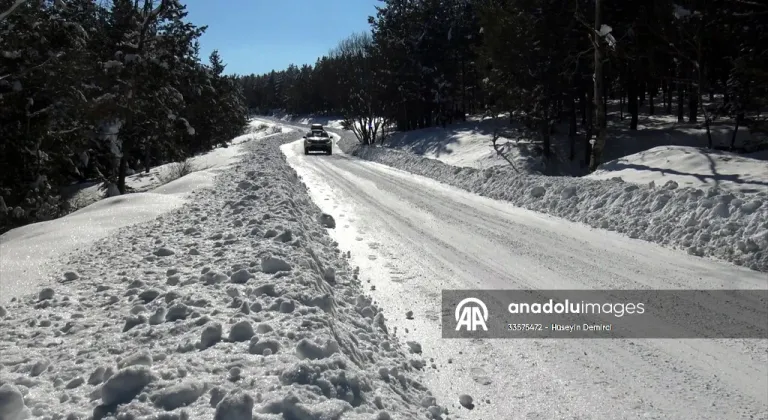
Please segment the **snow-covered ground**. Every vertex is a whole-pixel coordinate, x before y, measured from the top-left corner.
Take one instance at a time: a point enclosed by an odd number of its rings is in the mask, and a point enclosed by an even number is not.
[[[615,231],[632,237],[687,250],[690,254],[718,258],[761,271],[768,271],[768,192],[745,194],[712,187],[707,189],[682,188],[673,181],[660,185],[640,185],[614,181],[564,177],[521,175],[507,167],[495,167],[483,170],[450,166],[438,161],[391,149],[378,147],[355,147],[352,152],[355,156],[421,175],[491,198],[508,201],[517,206],[584,223],[596,228]]]
[[[294,138],[278,135],[242,145],[248,156],[214,178],[212,188],[193,191],[182,204],[152,220],[111,231],[110,235],[94,242],[56,267],[61,283],[54,283],[4,304],[0,312],[0,418],[14,420],[32,416],[45,419],[153,419],[275,420],[280,419],[425,419],[427,411],[440,412],[420,378],[423,359],[403,348],[384,322],[384,313],[363,294],[357,271],[351,267],[326,231],[334,226],[333,218],[321,214],[278,148],[281,143]],[[22,279],[33,284],[40,282],[32,274]]]
[[[408,152],[386,147],[361,147],[351,132],[335,131],[339,138],[336,146],[351,155],[419,175],[490,198],[507,201],[516,206],[583,223],[595,228],[613,231],[673,248],[683,249],[692,255],[717,258],[760,271],[768,271],[768,192],[762,191],[747,193],[715,187],[700,189],[681,186],[674,181],[662,184],[629,184],[622,181],[520,174],[508,166],[494,166],[483,170],[449,165],[438,160],[421,157]]]
[[[5,233],[0,238],[0,303],[20,294],[31,293],[38,284],[59,279],[50,266],[59,256],[82,248],[120,228],[151,220],[184,204],[193,190],[212,187],[215,176],[222,171],[226,170],[241,157],[246,142],[291,129],[283,127],[276,128],[272,123],[259,121],[251,124],[256,130],[234,139],[228,147],[215,149],[209,153],[191,158],[190,163],[192,172],[182,178],[168,181],[163,178],[173,172],[177,162],[153,168],[148,174],[136,174],[126,179],[126,185],[143,192],[103,199],[103,194],[96,185],[80,191],[79,199],[92,203],[62,218],[21,227]]]
[[[218,147],[207,153],[191,157],[185,162],[174,162],[152,167],[149,172],[130,169],[134,173],[126,177],[126,186],[135,192],[144,192],[152,190],[175,179],[178,174],[181,165],[186,165],[186,169],[192,172],[218,170],[230,164],[241,152],[240,145],[245,142],[261,138],[270,135],[283,132],[289,132],[291,129],[269,121],[251,120],[248,127],[247,133],[234,139],[228,143],[227,147]],[[99,185],[91,185],[80,188],[76,185],[71,187],[77,189],[69,199],[71,205],[79,209],[105,198],[105,192],[99,188]]]
[[[387,139],[385,146],[409,152],[424,157],[438,160],[449,165],[482,169],[494,166],[508,164],[496,151],[492,145],[492,132],[489,125],[479,121],[470,121],[472,122],[451,125],[446,128],[436,127],[412,131],[395,133]],[[520,154],[510,154],[513,149],[508,143],[509,139],[502,139],[499,143],[501,152],[514,161],[518,167],[525,167],[528,159]]]
[[[659,146],[652,149],[613,160],[602,164],[597,171],[585,177],[591,179],[609,179],[618,177],[627,182],[645,184],[652,182],[662,185],[669,181],[675,181],[679,186],[703,189],[717,187],[725,191],[741,192],[745,193],[764,192],[768,193],[768,160],[762,160],[743,155],[714,150],[681,146]]]
[[[335,216],[338,227],[329,233],[350,256],[371,296],[384,308],[400,339],[422,354],[425,361],[425,380],[440,405],[446,406],[450,419],[687,419],[764,418],[768,413],[768,357],[766,340],[481,340],[441,339],[441,289],[677,289],[768,288],[766,275],[729,264],[690,256],[685,253],[513,206],[377,163],[362,161],[339,152],[331,156],[304,156],[299,142],[281,147],[322,210]],[[473,409],[467,410],[460,402],[462,394],[473,398]]]
[[[420,156],[438,160],[449,165],[482,169],[495,166],[505,166],[511,162],[522,173],[552,172],[543,168],[537,145],[530,141],[532,134],[518,125],[506,126],[507,116],[498,119],[472,118],[466,122],[449,125],[445,128],[437,127],[392,134],[384,145]],[[616,119],[610,122],[605,158],[611,160],[663,145],[698,147],[707,146],[706,130],[693,124],[678,124],[668,116],[642,116],[637,132],[626,129],[628,122]],[[553,150],[559,163],[556,170],[563,174],[576,174],[583,169],[567,163],[568,147],[568,138],[560,133],[567,133],[567,126],[561,124],[552,138]],[[727,126],[712,127],[713,143],[715,147],[727,147],[730,143],[733,127]],[[737,137],[736,147],[747,147],[754,142],[747,129],[741,128]],[[497,144],[501,157],[491,144],[495,129],[501,129]],[[577,159],[581,153],[580,147],[577,151]]]
[[[583,175],[585,168],[581,166],[583,147],[577,147],[576,162],[568,162],[569,145],[567,124],[560,124],[551,138],[555,164],[545,167],[541,158],[540,147],[537,142],[530,140],[534,135],[519,124],[508,125],[509,116],[495,118],[469,116],[466,122],[405,132],[395,132],[387,137],[384,146],[408,152],[418,156],[437,160],[452,166],[482,169],[513,164],[518,172],[526,174],[538,174]],[[661,146],[697,148],[706,147],[708,141],[705,128],[699,124],[677,123],[676,116],[664,115],[640,115],[637,131],[628,130],[628,117],[621,121],[617,109],[609,114],[609,128],[607,145],[603,157],[607,162]],[[341,121],[338,117],[277,115],[272,121],[306,125],[313,123],[322,123],[333,129],[341,130]],[[710,128],[715,148],[727,148],[730,144],[734,126],[720,123]],[[750,133],[747,128],[741,126],[736,138],[735,147],[748,150],[758,148],[761,140]],[[497,150],[493,148],[492,139],[497,130],[500,136],[497,141]],[[748,176],[749,167],[738,173],[742,177]],[[752,155],[753,159],[763,159],[763,152]]]

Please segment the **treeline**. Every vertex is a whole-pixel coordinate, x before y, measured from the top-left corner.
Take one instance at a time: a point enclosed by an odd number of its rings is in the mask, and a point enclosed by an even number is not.
[[[403,131],[448,123],[469,114],[487,112],[495,115],[506,112],[538,134],[546,158],[550,153],[550,136],[557,123],[569,123],[570,158],[575,160],[577,147],[583,147],[590,168],[596,168],[605,139],[608,99],[622,103],[630,117],[625,124],[637,130],[639,108],[646,105],[650,113],[664,112],[678,116],[679,121],[700,122],[707,127],[718,119],[727,119],[741,125],[753,125],[768,97],[768,3],[749,0],[654,0],[639,2],[580,0],[383,0],[376,15],[369,18],[372,33],[353,36],[314,65],[241,78],[249,107],[260,113],[278,109],[293,113],[330,113],[358,120],[361,115],[385,117]],[[368,136],[360,141],[374,141]]]
[[[87,0],[0,0],[0,175],[0,232],[28,223],[57,217],[69,211],[59,189],[74,182],[93,180],[102,182],[109,195],[128,193],[124,178],[133,171],[148,170],[150,165],[180,160],[199,152],[207,151],[241,133],[246,124],[247,112],[241,86],[235,77],[223,75],[224,65],[217,52],[212,53],[207,64],[200,61],[198,39],[206,29],[187,22],[185,7],[178,0],[112,0],[106,3]]]

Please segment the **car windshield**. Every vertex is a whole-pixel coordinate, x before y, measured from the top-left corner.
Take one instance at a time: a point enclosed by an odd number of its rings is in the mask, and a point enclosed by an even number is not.
[[[327,135],[325,132],[321,131],[313,131],[310,133],[310,137],[327,137]]]

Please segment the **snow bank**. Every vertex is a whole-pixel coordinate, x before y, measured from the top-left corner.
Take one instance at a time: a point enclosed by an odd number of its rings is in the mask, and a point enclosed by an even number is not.
[[[184,204],[191,192],[201,188],[212,188],[215,176],[238,160],[243,152],[243,146],[246,142],[269,135],[265,129],[235,138],[230,147],[215,149],[207,154],[192,158],[191,162],[194,172],[162,185],[159,179],[171,164],[153,168],[149,174],[137,174],[127,178],[127,185],[143,192],[103,199],[96,198],[94,203],[64,217],[49,221],[27,225],[7,232],[0,237],[0,302],[31,291],[38,284],[52,278],[51,265],[58,257],[106,236],[118,229],[151,220]],[[91,193],[101,196],[97,186],[92,186]]]
[[[681,146],[660,146],[602,164],[597,171],[585,177],[591,179],[609,179],[618,177],[627,182],[646,184],[652,181],[658,184],[663,184],[669,181],[677,182],[679,186],[704,189],[712,187],[717,187],[725,191],[749,193],[760,192],[768,192],[768,161],[755,159],[740,155],[721,151]]]
[[[567,134],[569,130],[567,123],[558,124],[551,138],[552,151],[557,159],[545,166],[541,156],[541,148],[536,135],[519,123],[510,125],[508,115],[494,118],[471,116],[466,121],[448,125],[444,128],[434,127],[391,134],[383,144],[387,147],[402,150],[419,156],[438,160],[449,165],[482,169],[497,166],[507,166],[510,160],[521,173],[557,175],[584,175],[585,168],[579,164],[583,159],[583,147],[577,146],[574,162],[569,160],[570,144]],[[628,120],[622,120],[614,112],[608,122],[608,140],[604,154],[605,160],[612,160],[660,146],[685,146],[693,148],[706,147],[708,142],[706,129],[697,124],[677,123],[676,117],[664,115],[641,115],[637,130],[628,130]],[[746,152],[759,150],[765,146],[765,141],[751,134],[748,128],[740,127],[734,146]],[[713,146],[717,148],[729,148],[734,126],[730,125],[717,125],[711,127]],[[497,147],[502,156],[492,146],[493,135],[497,129],[501,135],[497,140]]]
[[[0,258],[2,262],[0,269],[0,303],[19,295],[32,292],[38,284],[51,280],[52,266],[56,265],[55,260],[63,254],[89,244],[108,235],[118,229],[154,219],[159,215],[177,208],[183,204],[184,198],[174,194],[139,193],[126,196],[120,196],[102,200],[83,209],[59,219],[27,225],[10,231],[0,237]]]
[[[396,419],[425,418],[427,409],[418,404],[430,395],[420,382],[419,355],[409,354],[387,330],[381,310],[365,297],[356,274],[326,231],[327,219],[311,201],[306,189],[279,150],[280,143],[295,140],[295,136],[280,135],[260,142],[244,143],[251,155],[215,179],[215,189],[192,192],[189,202],[151,221],[113,232],[85,251],[72,256],[59,273],[70,280],[8,303],[0,313],[0,391],[11,396],[14,413],[28,411],[37,418],[208,419]]]
[[[609,181],[567,177],[521,176],[508,167],[496,167],[483,170],[450,166],[436,160],[419,157],[402,151],[378,147],[359,147],[349,138],[338,143],[343,150],[358,157],[424,176],[495,199],[507,200],[517,206],[587,224],[593,227],[616,231],[632,237],[686,250],[693,255],[714,257],[761,271],[768,271],[768,192],[759,192],[748,195],[712,187],[707,189],[681,188],[673,181],[663,185],[635,185],[615,180]]]
[[[191,157],[188,162],[192,171],[201,171],[226,167],[234,161],[241,153],[240,144],[255,140],[271,135],[291,131],[293,130],[270,121],[250,120],[246,133],[230,141],[226,147],[218,147],[207,153]],[[163,184],[168,173],[173,171],[174,166],[180,164],[175,162],[152,167],[149,172],[140,171],[137,167],[136,172],[126,177],[126,185],[134,191],[139,192],[151,191]],[[81,189],[69,201],[81,208],[80,203],[87,205],[104,198],[104,193],[100,191],[98,183]]]
[[[426,158],[435,159],[452,166],[471,167],[479,169],[508,164],[506,160],[498,155],[492,144],[493,133],[491,124],[486,121],[476,121],[448,126],[447,128],[435,127],[392,134],[386,141],[386,146],[409,152]],[[535,165],[530,156],[526,157],[519,153],[513,153],[515,149],[507,139],[500,139],[499,144],[500,150],[509,158],[515,160],[518,167],[526,167]]]

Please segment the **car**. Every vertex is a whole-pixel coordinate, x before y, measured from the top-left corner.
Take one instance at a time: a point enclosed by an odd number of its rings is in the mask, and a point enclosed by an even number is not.
[[[331,155],[332,153],[332,141],[331,137],[321,126],[321,130],[313,129],[310,132],[303,136],[304,142],[304,151],[305,155],[308,155],[310,151],[325,151],[326,154]]]
[[[315,131],[325,131],[322,125],[323,124],[311,124],[310,129],[310,130]]]

